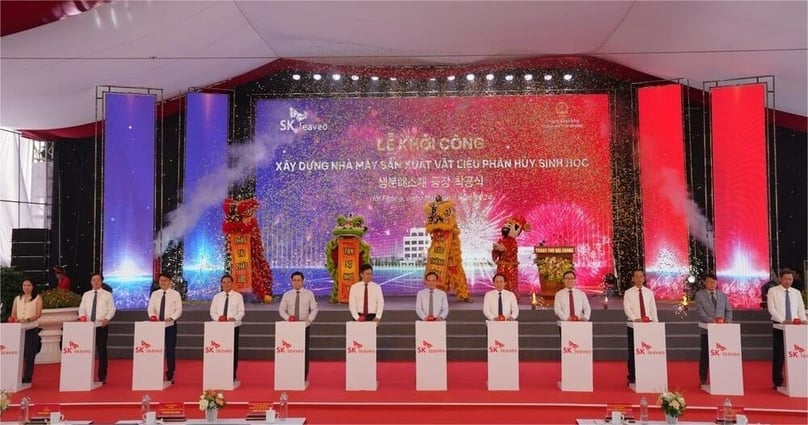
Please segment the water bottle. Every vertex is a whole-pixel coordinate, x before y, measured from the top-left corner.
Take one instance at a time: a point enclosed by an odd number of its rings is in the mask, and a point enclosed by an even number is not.
[[[648,402],[646,398],[647,397],[642,397],[640,401],[640,421],[642,425],[646,425],[648,422]]]
[[[282,420],[288,419],[288,394],[285,392],[283,392],[280,397],[278,417]]]
[[[144,414],[150,411],[151,410],[150,403],[150,397],[147,393],[142,397],[141,406],[141,413]]]
[[[721,419],[723,423],[728,423],[732,421],[732,404],[729,398],[726,398],[723,404],[722,416]]]
[[[29,409],[31,403],[31,399],[28,397],[23,397],[20,401],[19,405],[20,409],[20,422],[24,424],[25,423],[29,422],[30,418]]]

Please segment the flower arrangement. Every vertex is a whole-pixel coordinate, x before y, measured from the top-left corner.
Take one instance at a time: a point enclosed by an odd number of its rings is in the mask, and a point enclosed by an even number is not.
[[[42,298],[44,309],[50,309],[63,308],[78,307],[81,302],[81,296],[73,292],[62,289],[55,288],[41,292],[40,295]]]
[[[682,415],[686,408],[685,400],[681,393],[666,391],[661,393],[657,401],[657,402],[666,416],[677,417]]]
[[[550,282],[562,282],[564,272],[573,270],[573,265],[571,261],[566,258],[552,256],[554,257],[545,257],[537,260],[537,263],[542,280]]]
[[[220,409],[224,407],[226,403],[223,393],[213,390],[206,390],[200,395],[199,404],[199,410],[203,411],[207,410]]]
[[[0,389],[0,412],[4,411],[8,409],[10,405],[10,400],[8,392],[4,389]]]

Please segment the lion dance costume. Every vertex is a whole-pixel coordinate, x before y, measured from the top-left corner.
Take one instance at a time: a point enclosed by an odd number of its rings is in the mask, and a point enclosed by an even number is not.
[[[507,218],[501,230],[502,236],[493,246],[492,253],[492,259],[496,262],[497,266],[496,272],[505,276],[506,280],[506,289],[514,293],[518,299],[520,296],[519,292],[518,269],[519,264],[518,259],[518,245],[515,239],[524,231],[530,231],[531,227],[522,216],[512,216]]]
[[[270,267],[265,257],[260,230],[256,219],[254,215],[259,205],[258,201],[254,198],[243,200],[236,200],[228,197],[224,202],[223,207],[225,218],[223,225],[223,231],[226,237],[226,250],[230,267],[230,273],[233,277],[235,290],[246,293],[249,288],[255,296],[257,300],[271,303],[273,279]]]
[[[361,265],[370,263],[370,246],[361,239],[367,230],[363,216],[338,215],[336,219],[337,225],[332,231],[333,238],[327,243],[325,251],[326,259],[326,267],[333,280],[330,302],[335,303],[347,303],[350,286],[359,281],[359,269]]]
[[[454,290],[456,296],[460,301],[473,302],[470,295],[466,275],[462,265],[461,242],[459,237],[460,231],[456,221],[454,202],[442,200],[441,196],[436,196],[435,201],[425,205],[424,210],[427,216],[426,231],[431,237],[431,243],[428,251],[426,265],[426,273],[435,272],[438,276],[438,287],[445,291]]]

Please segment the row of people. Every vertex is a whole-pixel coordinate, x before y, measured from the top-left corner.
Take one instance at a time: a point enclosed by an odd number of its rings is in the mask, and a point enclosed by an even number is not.
[[[92,289],[83,294],[78,314],[80,319],[100,323],[96,329],[97,377],[100,382],[106,382],[108,325],[116,312],[112,293],[102,288],[103,276],[97,272],[91,278]],[[171,276],[161,273],[158,282],[160,287],[151,294],[147,309],[148,319],[168,322],[165,334],[166,380],[174,382],[176,358],[177,321],[182,314],[182,302],[180,294],[172,288]],[[380,321],[384,311],[384,296],[381,286],[373,281],[373,268],[369,264],[360,267],[360,281],[351,286],[349,297],[349,312],[355,321]],[[805,307],[800,293],[791,287],[793,272],[785,270],[780,273],[780,285],[770,289],[767,295],[768,310],[774,323],[806,323]],[[305,288],[305,276],[298,271],[290,275],[291,289],[284,294],[279,305],[279,315],[283,320],[313,322],[318,314],[317,302],[313,292]],[[632,274],[632,287],[623,293],[624,312],[629,322],[658,322],[656,301],[651,290],[645,287],[645,273],[636,269]],[[727,294],[717,289],[717,277],[710,273],[704,280],[704,288],[695,294],[696,311],[700,322],[732,322],[733,312]],[[564,288],[555,295],[554,312],[560,321],[586,321],[590,319],[591,307],[585,293],[575,287],[576,275],[572,270],[563,274]],[[424,278],[424,288],[416,294],[415,311],[420,320],[447,320],[449,312],[448,298],[445,292],[437,288],[438,276],[434,273],[427,273]],[[483,313],[487,320],[516,320],[520,313],[515,294],[505,289],[505,275],[498,274],[493,277],[494,289],[484,294]],[[213,297],[210,307],[210,318],[215,321],[241,321],[245,314],[243,295],[233,289],[233,278],[226,273],[220,280],[222,290]],[[25,279],[22,286],[23,293],[14,299],[11,318],[19,322],[35,321],[41,316],[42,304],[30,279]],[[773,329],[772,381],[775,387],[782,386],[784,358],[782,330]],[[38,338],[39,327],[26,331],[23,382],[31,382]],[[699,380],[702,384],[706,383],[709,367],[706,331],[702,328],[700,338]],[[635,380],[633,331],[629,328],[627,332],[627,381],[631,385]],[[239,327],[235,326],[234,337],[234,380],[237,372],[239,345]],[[307,325],[305,337],[305,375],[308,376],[309,364],[310,330]]]

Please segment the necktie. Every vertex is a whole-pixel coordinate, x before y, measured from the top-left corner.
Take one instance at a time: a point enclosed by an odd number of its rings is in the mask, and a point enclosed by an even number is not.
[[[646,311],[644,303],[643,294],[641,289],[638,290],[639,295],[639,299],[640,309],[641,318],[645,318],[646,316]]]
[[[96,320],[97,304],[97,297],[98,291],[94,291],[94,294],[92,304],[90,319],[91,322],[94,322]]]
[[[433,296],[434,290],[430,289],[429,299],[428,308],[428,315],[430,316],[434,316],[434,301]]]
[[[298,289],[296,292],[294,308],[294,316],[296,320],[300,318],[300,292]]]
[[[498,304],[498,314],[499,316],[503,316],[503,308],[502,291],[499,291]]]
[[[364,290],[363,311],[363,316],[365,316],[369,313],[368,309],[369,302],[368,285],[366,282],[364,285]]]
[[[789,294],[790,291],[786,290],[785,293],[785,317],[786,321],[792,321],[792,316],[791,305],[790,301]]]
[[[715,292],[711,292],[711,299],[714,309],[718,308],[717,307],[717,300],[715,296]]]
[[[570,288],[569,293],[569,315],[572,316],[577,316],[574,304],[573,292]]]
[[[165,319],[165,307],[166,295],[166,291],[163,291],[163,292],[160,303],[159,310],[159,315],[158,317],[160,321],[164,321]]]
[[[224,305],[222,317],[223,315],[226,320],[228,317],[229,297],[229,293],[226,293],[226,299]]]

